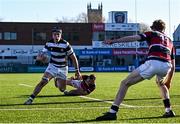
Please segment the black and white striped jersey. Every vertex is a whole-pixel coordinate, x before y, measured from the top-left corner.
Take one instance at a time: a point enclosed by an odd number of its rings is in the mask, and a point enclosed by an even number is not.
[[[50,60],[49,64],[50,63],[57,67],[63,67],[67,66],[67,60],[68,56],[72,55],[73,54],[74,54],[73,50],[70,44],[66,41],[62,39],[58,42],[57,43],[52,40],[51,40],[46,43],[44,49],[43,47],[43,52],[47,52],[49,53],[51,57],[50,56]]]

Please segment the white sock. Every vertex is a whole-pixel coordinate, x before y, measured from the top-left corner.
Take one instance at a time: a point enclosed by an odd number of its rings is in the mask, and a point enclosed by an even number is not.
[[[169,112],[171,109],[172,108],[165,108],[165,112]]]
[[[111,113],[117,113],[118,111],[118,108],[119,108],[118,105],[117,105],[113,103],[109,111]],[[113,110],[112,107],[118,107],[115,109],[117,109],[117,111]]]
[[[35,98],[29,97],[29,99],[33,101],[34,99]]]
[[[112,113],[116,113],[116,111],[112,109],[111,108],[109,112]]]

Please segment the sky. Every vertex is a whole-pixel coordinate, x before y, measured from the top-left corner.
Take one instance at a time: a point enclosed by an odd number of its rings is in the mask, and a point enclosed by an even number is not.
[[[57,22],[57,19],[68,18],[68,19],[77,17],[81,12],[87,13],[87,4],[91,3],[91,7],[95,9],[99,8],[97,7],[99,6],[97,5],[102,3],[103,7],[103,15],[105,18],[107,22],[108,20],[108,12],[113,11],[128,11],[128,18],[129,22],[145,23],[146,24],[150,26],[155,19],[161,19],[165,21],[167,25],[166,33],[172,38],[172,34],[177,27],[180,23],[180,0],[0,0],[0,21],[7,22]]]

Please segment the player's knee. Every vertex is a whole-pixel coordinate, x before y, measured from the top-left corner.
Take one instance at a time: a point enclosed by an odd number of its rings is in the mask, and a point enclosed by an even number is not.
[[[123,85],[128,87],[129,86],[128,81],[126,78],[125,80],[121,81],[121,85]]]
[[[40,83],[42,84],[40,85],[44,85],[48,83],[49,81],[50,80],[46,77],[42,77],[42,79]]]
[[[164,85],[163,81],[162,80],[160,81],[156,81],[156,83],[159,87]]]

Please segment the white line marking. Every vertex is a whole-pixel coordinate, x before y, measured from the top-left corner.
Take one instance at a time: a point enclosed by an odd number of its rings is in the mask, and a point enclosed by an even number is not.
[[[99,99],[95,98],[93,98],[85,96],[79,96],[79,97],[92,100],[99,101],[112,104],[113,102]],[[121,106],[130,107],[137,107],[135,106],[125,104],[121,104]]]
[[[33,86],[26,84],[21,83],[21,84],[18,85],[28,87],[33,87]]]
[[[154,108],[165,107],[163,106],[135,106],[124,104],[122,104],[120,105],[128,108]],[[99,99],[95,98],[93,98],[85,96],[78,96],[81,98],[88,99],[92,100],[99,101],[111,104],[114,102]],[[50,109],[69,109],[67,108],[35,108],[35,110],[39,110],[37,109],[41,110],[45,109],[44,110],[48,109],[52,110]],[[33,87],[33,86],[25,84],[20,84],[18,85],[29,87]],[[107,107],[87,107],[90,108],[109,108]],[[180,105],[172,105],[172,108],[174,106],[175,107],[179,107]],[[68,108],[71,109],[83,109],[81,108]],[[32,109],[28,109],[26,110],[30,110]],[[9,109],[12,110],[14,109]],[[0,110],[2,110],[1,108]],[[22,110],[24,110],[23,108]]]
[[[112,104],[114,102],[103,100],[99,99],[90,97],[84,96],[78,96],[81,98],[88,99],[96,101],[99,101]]]
[[[92,109],[90,110],[95,109],[101,109],[110,108],[108,107],[101,107],[97,106],[99,107],[86,107],[72,108],[68,107],[70,108],[4,108],[0,109],[0,111],[26,111],[30,110],[31,112],[31,110],[35,111],[42,110],[40,111],[47,110],[73,110],[88,109]],[[162,107],[162,108],[165,106],[138,106],[133,108],[158,108]],[[179,107],[180,105],[172,105],[175,107]],[[124,107],[127,108],[132,109],[129,107]]]
[[[112,104],[113,102],[100,99],[88,97],[86,96],[78,96],[81,98],[88,99],[92,100],[99,101],[107,103]],[[135,106],[127,105],[125,104],[121,104],[121,106],[130,107],[137,107]],[[18,84],[20,85],[28,87],[33,87],[31,85],[23,84]]]

